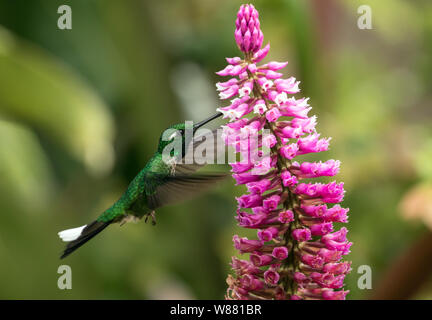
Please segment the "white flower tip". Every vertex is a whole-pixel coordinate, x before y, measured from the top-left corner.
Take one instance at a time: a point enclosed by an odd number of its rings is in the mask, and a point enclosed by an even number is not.
[[[59,232],[58,235],[64,242],[69,242],[78,239],[81,234],[83,230],[87,225],[85,225],[77,228],[69,229]]]

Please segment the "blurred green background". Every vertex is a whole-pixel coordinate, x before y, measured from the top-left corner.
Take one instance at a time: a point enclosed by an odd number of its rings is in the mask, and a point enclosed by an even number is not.
[[[132,1],[100,0],[48,1],[0,0],[0,298],[5,299],[161,299],[174,298],[197,299],[221,299],[226,289],[225,280],[233,251],[231,239],[234,233],[247,234],[235,225],[235,196],[243,193],[230,179],[218,188],[191,201],[157,210],[157,227],[142,223],[110,228],[63,262],[58,259],[63,247],[56,232],[89,222],[119,197],[129,182],[154,152],[159,134],[168,126],[186,119],[197,121],[212,114],[219,105],[214,85],[219,79],[214,73],[224,67],[224,57],[239,56],[233,35],[235,17],[241,1],[225,0],[184,0]],[[303,93],[310,98],[323,136],[333,136],[331,151],[318,156],[342,160],[342,170],[337,180],[343,180],[347,191],[344,206],[350,207],[349,237],[354,243],[348,259],[353,261],[353,270],[345,282],[351,299],[370,299],[398,257],[409,252],[411,244],[429,231],[423,222],[432,210],[431,197],[418,195],[415,188],[430,190],[432,175],[432,95],[432,2],[427,0],[406,1],[400,0],[361,1],[327,0],[263,0],[252,2],[259,11],[265,41],[273,45],[268,59],[290,62],[285,72],[302,80]],[[373,272],[373,290],[360,290],[357,286],[359,265],[370,265]],[[58,6],[68,4],[72,9],[72,31],[57,28]],[[72,290],[59,290],[57,268],[64,263],[72,267]],[[372,30],[359,30],[357,7],[367,3],[372,9]],[[426,271],[422,284],[410,298],[432,299],[432,279]],[[416,212],[408,198],[405,205],[399,205],[408,192],[420,202]],[[409,221],[402,216],[414,210]]]

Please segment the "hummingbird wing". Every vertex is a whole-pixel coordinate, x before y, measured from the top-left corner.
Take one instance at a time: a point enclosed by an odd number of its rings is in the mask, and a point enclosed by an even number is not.
[[[207,131],[202,129],[204,133],[193,137],[193,138],[187,146],[185,155],[182,159],[181,163],[176,164],[175,170],[179,174],[183,174],[187,175],[195,172],[199,169],[207,164],[217,164],[219,159],[223,159],[219,163],[225,163],[226,147],[222,139],[218,135],[218,130],[216,129],[212,131],[208,130]]]
[[[207,189],[227,177],[227,174],[221,173],[206,173],[189,175],[185,174],[165,175],[151,173],[146,180],[146,187],[147,205],[152,210],[165,205],[176,203],[191,197]]]

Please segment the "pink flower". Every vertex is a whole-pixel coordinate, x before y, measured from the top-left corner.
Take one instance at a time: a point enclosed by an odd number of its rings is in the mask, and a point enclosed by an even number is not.
[[[345,300],[346,295],[350,292],[348,291],[343,291],[345,290],[338,291],[328,290],[324,290],[322,294],[322,298],[325,300]]]
[[[295,240],[303,242],[303,241],[307,241],[311,239],[311,232],[308,228],[304,228],[302,229],[297,229],[293,230],[292,235]]]
[[[312,109],[307,102],[309,98],[305,99],[296,100],[294,97],[288,99],[284,105],[280,107],[281,114],[284,116],[293,117],[302,119],[306,119],[308,118],[307,113]]]
[[[250,257],[250,259],[254,266],[260,267],[268,265],[270,265],[274,259],[272,256],[264,254],[260,255],[256,254],[251,254]]]
[[[285,187],[290,187],[296,185],[298,182],[298,178],[294,175],[293,175],[287,170],[283,170],[281,174],[282,182]]]
[[[259,206],[262,204],[263,200],[261,196],[257,194],[252,194],[250,195],[243,195],[237,198],[238,204],[240,208],[249,208]]]
[[[235,244],[235,248],[241,252],[251,252],[260,249],[262,246],[262,242],[257,240],[249,240],[246,238],[239,238],[236,234],[233,238],[234,244]]]
[[[279,136],[282,137],[292,139],[297,139],[303,135],[303,130],[301,127],[297,127],[285,126],[280,132]]]
[[[277,142],[277,141],[276,137],[272,134],[268,134],[263,137],[263,145],[269,148],[271,148],[275,146]]]
[[[314,236],[322,236],[327,234],[333,231],[333,225],[331,222],[327,222],[325,223],[321,223],[315,224],[310,227],[311,234]]]
[[[283,224],[286,224],[290,222],[294,221],[294,214],[290,209],[283,211],[279,214],[278,221]]]
[[[261,66],[260,68],[263,69],[269,69],[273,71],[276,71],[285,68],[288,63],[289,62],[279,62],[274,61],[270,62]]]
[[[283,146],[280,150],[280,154],[284,157],[291,160],[292,159],[296,156],[299,150],[298,145],[294,143],[291,144]]]
[[[288,253],[289,253],[287,248],[283,246],[279,246],[281,247],[275,247],[272,252],[272,256],[276,259],[280,260],[284,260],[288,257]]]
[[[266,112],[266,117],[269,122],[276,122],[281,115],[281,114],[278,108],[273,108]]]
[[[267,179],[262,179],[262,180],[251,182],[246,184],[247,187],[249,192],[253,194],[262,194],[268,190],[271,189],[271,181]]]
[[[260,49],[254,54],[253,59],[254,62],[257,63],[259,62],[266,57],[270,49],[270,44],[267,44],[264,48]]]
[[[278,282],[280,278],[280,276],[276,271],[269,269],[264,274],[264,276],[265,282],[271,285],[276,285]]]
[[[253,107],[254,113],[261,114],[259,115],[264,114],[265,111],[267,111],[267,107],[264,100],[260,99],[258,100],[257,100]]]
[[[336,175],[339,171],[340,161],[336,160],[329,160],[325,163],[319,162],[304,162],[300,165],[293,165],[290,169],[291,172],[295,173],[298,177],[303,178],[314,178],[324,176],[332,176]]]
[[[278,235],[279,231],[276,227],[268,227],[267,229],[261,230],[257,232],[258,237],[261,241],[266,242],[270,241]]]
[[[298,154],[314,153],[318,152],[327,151],[328,149],[330,138],[326,139],[319,139],[320,134],[312,134],[306,137],[298,139],[298,146],[299,150]]]
[[[244,184],[260,180],[262,176],[253,174],[250,172],[241,172],[243,173],[234,174],[232,175],[235,180],[236,180],[238,186],[239,185]]]
[[[287,93],[291,94],[295,94],[299,92],[300,92],[299,85],[300,82],[298,81],[293,77],[292,77],[288,79],[278,79],[274,82],[278,91]]]
[[[316,116],[313,116],[309,118],[295,118],[291,121],[291,125],[294,127],[302,128],[301,129],[304,134],[305,133],[311,133],[315,131],[316,121]]]
[[[233,78],[229,80],[224,82],[220,82],[216,83],[217,90],[219,91],[223,91],[229,88],[238,83],[238,80],[235,78]]]
[[[236,219],[240,227],[257,230],[257,239],[240,238],[237,234],[233,237],[234,247],[242,254],[247,254],[250,261],[233,258],[231,264],[234,274],[228,276],[227,299],[326,299],[344,299],[348,291],[342,289],[345,275],[351,271],[351,263],[341,261],[342,257],[349,253],[352,243],[347,240],[347,228],[335,228],[334,223],[346,223],[348,210],[338,205],[327,205],[342,202],[345,192],[342,183],[298,182],[303,179],[311,179],[337,175],[341,163],[335,159],[324,162],[296,162],[298,156],[325,151],[329,148],[330,138],[321,138],[316,129],[316,116],[307,116],[311,109],[308,98],[296,98],[291,95],[300,93],[299,82],[293,77],[284,78],[280,72],[288,63],[272,61],[262,65],[257,64],[269,54],[269,44],[262,48],[263,37],[256,9],[251,5],[242,5],[236,17],[235,41],[245,57],[227,58],[228,65],[216,74],[233,77],[224,82],[219,82],[216,86],[221,99],[233,99],[229,105],[217,109],[231,122],[223,127],[222,138],[226,145],[232,146],[240,155],[242,161],[231,163],[233,176],[237,184],[246,184],[247,193],[237,198],[238,204]]]
[[[276,209],[280,201],[281,197],[278,195],[273,195],[263,200],[263,206],[266,210],[271,211]]]
[[[226,58],[226,60],[229,64],[234,65],[236,65],[240,64],[243,60],[239,57],[234,57],[232,58]]]

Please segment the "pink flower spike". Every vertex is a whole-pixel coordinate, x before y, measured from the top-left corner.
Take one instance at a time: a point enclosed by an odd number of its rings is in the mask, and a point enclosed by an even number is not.
[[[288,63],[272,61],[265,64],[258,64],[269,52],[269,44],[261,48],[264,36],[260,28],[258,12],[253,5],[245,4],[240,7],[235,24],[234,38],[245,57],[226,58],[229,65],[217,73],[222,76],[230,76],[229,80],[215,84],[221,99],[231,99],[230,104],[216,109],[230,122],[222,126],[221,139],[236,152],[235,157],[242,160],[231,164],[232,175],[237,185],[245,184],[248,193],[236,198],[238,205],[235,216],[238,226],[258,231],[254,239],[233,237],[234,246],[240,254],[245,254],[250,258],[244,261],[233,257],[231,265],[233,272],[227,279],[228,289],[225,298],[230,299],[293,299],[315,300],[320,299],[345,299],[347,291],[337,289],[343,288],[345,275],[351,271],[351,262],[341,262],[342,257],[350,252],[351,243],[347,239],[347,229],[333,224],[338,222],[346,223],[348,210],[338,205],[327,205],[342,202],[345,192],[343,183],[334,181],[329,183],[302,181],[302,179],[313,179],[325,176],[333,176],[339,173],[340,161],[334,160],[310,162],[295,159],[299,156],[328,150],[330,138],[321,138],[316,129],[317,117],[308,115],[312,107],[308,104],[309,98],[296,99],[293,95],[300,92],[299,83],[295,77],[284,77],[281,71]]]

